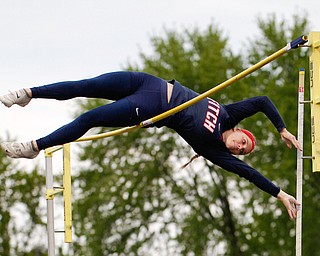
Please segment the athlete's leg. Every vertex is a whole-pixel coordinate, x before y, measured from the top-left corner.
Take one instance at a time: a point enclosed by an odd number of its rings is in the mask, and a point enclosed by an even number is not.
[[[96,108],[85,113],[80,116],[70,123],[62,127],[45,137],[35,140],[39,150],[41,150],[52,146],[65,144],[66,143],[71,142],[79,138],[83,135],[90,129],[94,127],[122,127],[134,125],[138,123],[135,112],[127,99],[121,99],[121,100]]]
[[[131,72],[126,72],[122,71],[118,72],[107,73],[93,78],[76,81],[69,81],[50,84],[37,87],[27,88],[12,92],[6,95],[0,96],[0,101],[7,107],[11,107],[14,103],[24,107],[30,102],[31,98],[45,98],[61,100],[65,100],[77,97],[102,98],[113,100],[117,100],[125,97],[135,92],[144,81],[137,79],[133,79],[133,76]]]
[[[73,141],[85,134],[88,130],[94,127],[117,127],[128,126],[136,124],[159,113],[162,112],[162,102],[163,88],[166,88],[166,81],[147,74],[137,73],[119,72],[103,75],[95,79],[88,79],[91,81],[79,81],[77,87],[86,87],[91,83],[90,93],[85,95],[87,97],[105,97],[107,92],[112,94],[116,102],[99,107],[82,115],[70,123],[62,127],[49,135],[34,141],[28,143],[26,148],[26,143],[16,143],[6,142],[0,144],[9,157],[19,158],[22,157],[28,158],[32,158],[36,156],[31,150],[38,151],[52,146],[59,145]],[[59,83],[48,86],[44,86],[41,88],[43,96],[56,95],[54,98],[60,98],[59,91],[55,89],[60,87],[60,91],[69,86]],[[81,90],[75,94],[68,87],[68,92],[60,99],[65,99],[69,97],[79,96],[83,96]],[[107,85],[111,84],[108,90],[100,91],[100,87]],[[123,92],[122,83],[130,85]],[[126,74],[126,82],[122,80],[125,76],[122,74]],[[91,90],[95,88],[100,92],[96,95],[96,90]],[[115,88],[114,84],[121,86]],[[118,80],[112,84],[112,81]]]
[[[133,93],[138,88],[138,84],[134,82],[130,72],[119,71],[121,72],[117,72],[107,73],[93,78],[76,81],[72,81],[60,82],[42,86],[36,87],[31,88],[33,98],[48,98],[60,100],[65,100],[77,97],[99,98],[103,98],[113,100],[117,100],[125,97]]]
[[[79,138],[83,135],[90,129],[94,127],[121,127],[134,125],[139,123],[137,116],[129,101],[125,98],[109,104],[91,110],[83,114],[68,124],[63,126],[52,133],[35,141],[23,143],[11,142],[2,142],[1,147],[10,158],[33,158],[37,156],[40,150],[53,146],[60,145],[71,142]]]

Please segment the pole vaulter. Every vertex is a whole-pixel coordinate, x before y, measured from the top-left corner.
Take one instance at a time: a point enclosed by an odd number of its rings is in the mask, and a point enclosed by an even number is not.
[[[234,76],[211,89],[192,99],[176,107],[154,117],[144,121],[137,125],[131,126],[100,134],[90,136],[86,136],[78,139],[74,142],[79,142],[92,140],[96,140],[117,135],[132,131],[149,125],[159,121],[174,114],[183,110],[184,109],[189,107],[227,87],[250,74],[288,52],[292,49],[296,49],[300,46],[308,42],[308,36],[303,35],[290,42],[284,47],[263,60],[262,60],[249,68]]]

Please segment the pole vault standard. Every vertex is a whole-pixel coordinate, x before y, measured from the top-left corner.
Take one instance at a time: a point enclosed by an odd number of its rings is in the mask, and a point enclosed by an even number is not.
[[[127,127],[119,129],[109,132],[96,135],[88,136],[81,138],[75,141],[77,142],[92,140],[95,140],[120,134],[135,130],[139,128],[147,126],[159,121],[180,111],[191,106],[221,90],[229,86],[235,82],[241,79],[257,70],[279,57],[283,55],[292,49],[297,49],[300,45],[304,45],[308,40],[308,36],[300,36],[300,37],[287,44],[286,46],[274,53],[268,57],[252,66],[222,83],[202,94],[176,107],[154,117],[149,119],[142,122],[138,125]]]
[[[55,232],[64,232],[64,239],[65,243],[72,243],[72,222],[71,187],[71,177],[70,154],[70,142],[62,146],[58,146],[49,148],[45,150],[46,179],[46,188],[47,210],[47,223],[48,245],[48,256],[55,256]],[[55,231],[54,222],[54,199],[55,195],[62,192],[63,192],[64,204],[64,231]],[[54,179],[53,178],[53,167],[52,163],[53,153],[63,149],[63,186],[58,188],[53,186]]]
[[[297,200],[301,205],[298,207],[296,223],[296,256],[302,256],[302,198],[303,176],[303,151],[297,150],[297,173],[296,192],[296,196]],[[302,149],[303,149],[303,142],[304,108],[304,104],[309,102],[304,102],[304,89],[305,75],[305,71],[302,67],[299,72],[298,100],[298,128],[297,137]]]

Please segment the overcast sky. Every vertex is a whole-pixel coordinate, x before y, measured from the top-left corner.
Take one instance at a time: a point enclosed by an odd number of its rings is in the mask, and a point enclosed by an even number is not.
[[[189,27],[195,26],[206,29],[213,22],[219,25],[230,39],[235,48],[239,48],[246,38],[258,35],[256,20],[258,16],[266,17],[271,13],[276,13],[279,18],[286,18],[290,21],[293,14],[307,14],[312,27],[311,31],[320,31],[320,1],[308,0],[275,0],[261,1],[253,0],[231,1],[201,0],[163,0],[159,1],[145,0],[119,0],[115,1],[99,0],[0,0],[0,29],[1,33],[0,48],[0,93],[4,94],[11,90],[45,84],[59,81],[80,79],[95,76],[103,73],[122,69],[128,61],[138,61],[138,52],[142,50],[147,52],[151,52],[150,39],[151,35],[164,35],[164,28],[180,30]],[[72,100],[67,102],[59,102],[51,100],[34,100],[25,108],[14,106],[8,109],[1,105],[1,115],[0,138],[5,139],[7,135],[20,141],[28,141],[45,135],[71,120]]]
[[[24,87],[29,87],[67,80],[73,80],[96,76],[103,73],[122,69],[128,61],[137,62],[140,50],[151,53],[150,40],[151,35],[164,35],[164,28],[178,30],[195,26],[205,29],[212,23],[218,24],[229,38],[232,46],[238,50],[247,38],[252,38],[258,35],[258,29],[256,23],[257,16],[265,17],[269,14],[276,13],[278,18],[285,18],[291,21],[293,14],[308,15],[308,19],[311,23],[310,31],[320,31],[320,1],[310,0],[270,0],[266,1],[250,0],[219,1],[215,0],[164,0],[158,1],[144,0],[0,0],[0,95]],[[27,141],[44,136],[66,123],[71,121],[71,115],[74,101],[60,102],[52,100],[40,100],[36,99],[24,108],[17,106],[8,109],[0,104],[0,139],[6,139],[7,134],[19,141]],[[31,169],[34,163],[44,166],[44,159],[43,154],[34,160],[12,160]]]

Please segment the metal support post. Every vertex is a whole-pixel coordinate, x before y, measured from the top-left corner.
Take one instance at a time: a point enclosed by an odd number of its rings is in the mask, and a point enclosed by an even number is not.
[[[301,204],[298,209],[297,213],[296,226],[296,256],[301,256],[302,254],[302,198],[303,175],[303,151],[297,150],[297,173],[296,194],[296,198]],[[298,101],[298,140],[303,150],[303,141],[304,107],[304,90],[305,70],[300,68],[299,74],[299,78]]]
[[[48,243],[48,256],[54,256],[55,254],[55,248],[54,219],[54,207],[53,196],[51,197],[47,196],[47,223]],[[46,187],[47,191],[53,191],[53,174],[52,169],[53,171],[52,164],[52,154],[46,152],[45,155],[45,159],[46,179]]]

